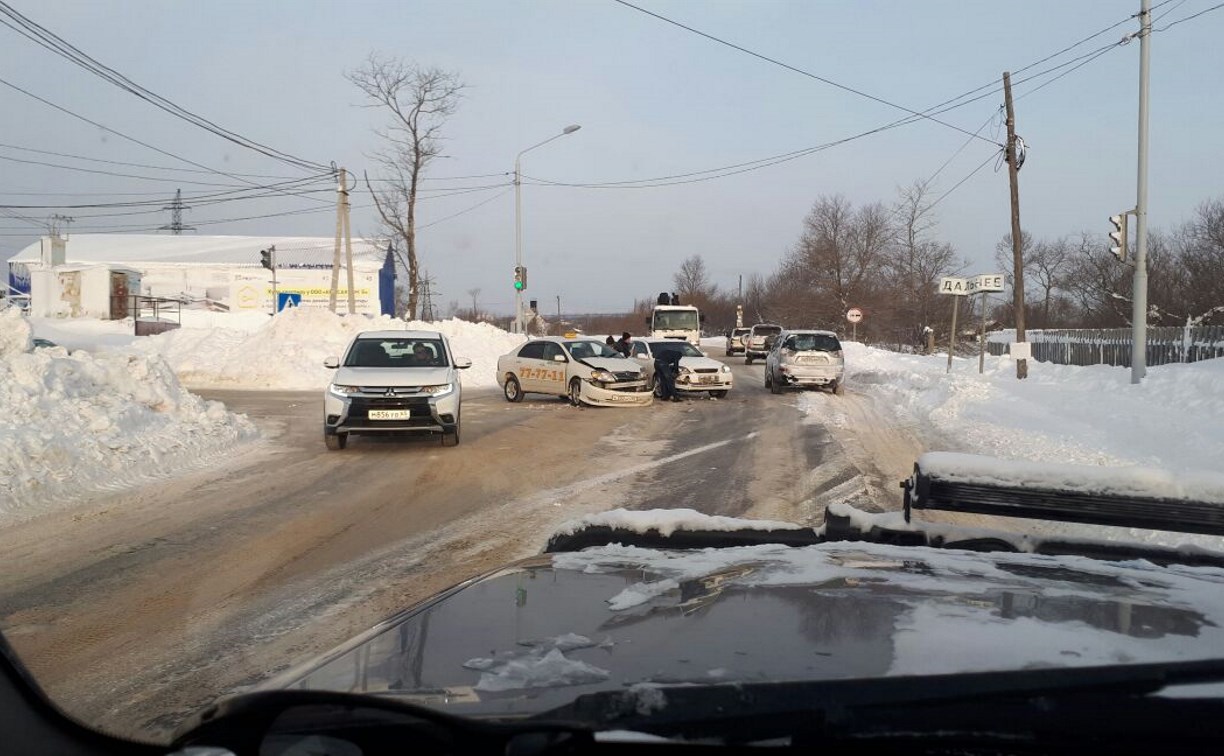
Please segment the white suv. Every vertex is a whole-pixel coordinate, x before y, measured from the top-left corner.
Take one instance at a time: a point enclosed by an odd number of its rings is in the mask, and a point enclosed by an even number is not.
[[[447,340],[441,333],[426,331],[370,331],[358,333],[346,350],[342,361],[334,357],[327,359],[323,365],[337,371],[325,392],[324,438],[329,449],[344,449],[350,434],[386,434],[431,433],[440,435],[443,445],[454,446],[459,443],[460,429],[461,387],[457,371],[470,367],[470,360],[454,358]]]
[[[745,363],[751,365],[754,359],[764,358],[770,350],[770,339],[776,336],[782,332],[782,327],[775,324],[761,323],[752,326],[748,334],[743,336],[743,341],[745,357]]]
[[[842,347],[835,333],[821,330],[789,330],[777,336],[766,358],[764,377],[765,386],[777,395],[789,387],[814,387],[825,388],[839,395],[844,392],[843,385],[845,365]]]

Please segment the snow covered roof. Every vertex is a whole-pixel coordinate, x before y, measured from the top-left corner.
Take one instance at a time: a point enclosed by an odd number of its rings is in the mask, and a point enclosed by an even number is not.
[[[125,265],[170,264],[202,265],[219,264],[259,266],[259,252],[275,244],[278,265],[285,267],[300,265],[331,265],[334,252],[334,237],[209,236],[199,235],[115,234],[73,234],[68,237],[65,248],[66,262],[70,264],[104,263]],[[386,243],[354,238],[352,244],[354,263],[381,265],[386,256]],[[10,262],[40,262],[43,248],[50,241],[43,239],[27,246],[11,258]]]

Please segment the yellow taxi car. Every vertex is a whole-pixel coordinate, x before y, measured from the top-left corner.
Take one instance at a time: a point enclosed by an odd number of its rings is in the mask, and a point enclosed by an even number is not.
[[[531,340],[498,359],[498,379],[509,402],[520,402],[527,393],[549,394],[566,398],[574,405],[583,404],[598,406],[644,406],[652,403],[653,395],[646,372],[638,362],[627,358],[601,341],[575,335],[547,337]]]

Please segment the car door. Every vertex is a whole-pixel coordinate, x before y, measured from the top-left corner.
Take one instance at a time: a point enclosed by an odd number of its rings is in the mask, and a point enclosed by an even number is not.
[[[566,365],[569,359],[560,345],[554,342],[545,342],[542,367],[537,379],[541,387],[539,391],[560,396],[566,394]]]
[[[526,344],[520,349],[514,363],[513,370],[524,392],[537,392],[542,390],[538,387],[538,376],[542,374],[545,367],[544,356],[545,346],[550,342],[534,341]]]
[[[654,370],[653,357],[648,345],[642,341],[636,341],[632,343],[631,352],[631,357],[640,364],[643,370],[643,374],[649,381],[653,376]]]

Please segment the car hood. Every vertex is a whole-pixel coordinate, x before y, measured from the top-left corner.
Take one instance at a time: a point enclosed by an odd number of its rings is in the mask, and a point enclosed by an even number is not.
[[[565,705],[581,694],[638,685],[785,681],[931,674],[1224,657],[1224,569],[1099,561],[1083,557],[985,553],[838,541],[799,547],[766,545],[672,551],[613,545],[538,557],[459,587],[393,618],[328,655],[270,683],[268,687],[329,690],[393,696],[469,715],[526,715]]]
[[[592,357],[579,360],[582,363],[596,369],[603,369],[612,372],[641,372],[641,366],[635,361],[627,358],[613,357]]]
[[[341,385],[369,386],[374,387],[412,387],[443,384],[451,382],[453,373],[451,367],[387,368],[363,367],[342,367],[337,370],[332,382]]]
[[[723,363],[711,358],[705,357],[700,357],[686,356],[681,358],[679,362],[680,366],[688,368],[692,370],[707,369],[721,370]]]

